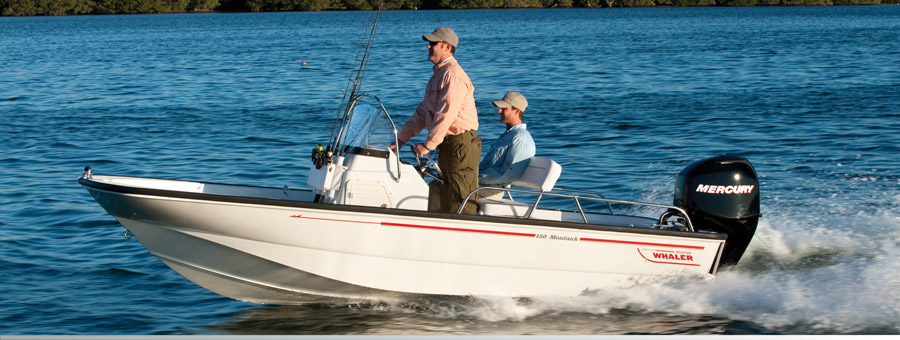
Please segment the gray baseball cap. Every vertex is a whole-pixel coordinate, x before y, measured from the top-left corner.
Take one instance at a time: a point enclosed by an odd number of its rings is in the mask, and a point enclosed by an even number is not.
[[[430,34],[423,35],[422,38],[423,40],[431,42],[446,42],[450,44],[454,47],[457,47],[458,43],[458,37],[454,31],[448,27],[440,27],[435,30]]]
[[[505,108],[511,106],[519,109],[524,112],[529,104],[526,99],[520,92],[507,92],[501,100],[492,101],[493,105],[501,108]]]

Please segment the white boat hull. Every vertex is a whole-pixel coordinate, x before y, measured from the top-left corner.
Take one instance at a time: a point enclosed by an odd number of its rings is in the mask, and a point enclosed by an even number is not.
[[[311,191],[217,185],[205,183],[97,175],[80,181],[109,213],[114,216],[151,252],[178,273],[204,288],[233,299],[272,304],[300,304],[312,295],[364,298],[388,298],[411,294],[495,296],[576,296],[592,291],[625,287],[675,277],[712,277],[725,240],[724,234],[668,231],[512,218],[442,214],[406,210],[313,203]]]

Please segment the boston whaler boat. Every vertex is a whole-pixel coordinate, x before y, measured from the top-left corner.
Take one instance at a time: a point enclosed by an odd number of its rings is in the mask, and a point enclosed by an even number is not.
[[[391,122],[384,108],[354,101],[349,119],[343,124],[348,142],[332,144],[340,151],[328,157],[324,148],[317,148],[315,163],[307,177],[311,190],[259,187],[93,174],[89,167],[79,180],[99,204],[129,230],[147,249],[175,271],[204,288],[234,299],[263,303],[286,304],[303,302],[306,294],[349,297],[390,297],[406,293],[452,295],[531,296],[573,296],[599,289],[619,288],[671,277],[691,276],[710,277],[723,265],[737,263],[754,233],[759,213],[758,179],[750,163],[739,157],[722,156],[700,161],[684,169],[677,177],[674,204],[670,206],[605,199],[597,195],[576,196],[553,188],[562,168],[550,159],[533,157],[523,177],[507,189],[516,197],[527,196],[535,199],[479,200],[480,215],[468,215],[427,212],[428,186],[423,175],[431,170],[404,162],[383,142],[379,122]],[[616,213],[617,207],[642,206],[663,210],[656,218]],[[574,210],[540,208],[541,198],[571,199]],[[603,211],[591,212],[581,208],[583,202],[603,202]]]
[[[309,295],[361,298],[387,298],[417,295],[506,296],[515,297],[574,296],[680,277],[712,278],[721,266],[737,264],[754,234],[759,215],[759,184],[755,170],[745,158],[721,156],[696,162],[678,173],[672,206],[609,199],[597,194],[572,192],[554,188],[563,168],[553,160],[534,156],[522,178],[512,184],[503,200],[476,199],[488,187],[476,189],[468,198],[478,200],[479,215],[428,212],[428,180],[440,176],[439,166],[429,159],[410,164],[388,145],[397,142],[396,127],[380,99],[357,91],[368,53],[368,45],[353,87],[341,109],[328,145],[315,147],[306,190],[94,174],[88,166],[78,182],[155,256],[182,276],[211,291],[234,299],[269,304],[296,304],[309,300]],[[565,202],[569,207],[554,208]]]

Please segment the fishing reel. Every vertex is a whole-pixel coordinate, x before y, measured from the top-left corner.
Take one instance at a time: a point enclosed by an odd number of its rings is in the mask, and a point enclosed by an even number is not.
[[[432,151],[424,156],[425,160],[424,161],[416,154],[414,145],[410,146],[412,152],[415,157],[417,163],[416,170],[424,177],[430,177],[442,184],[444,183],[442,171],[440,169],[436,160],[431,157]]]
[[[320,169],[324,165],[332,162],[333,151],[329,150],[326,151],[322,145],[318,145],[312,149],[312,161],[316,169]]]

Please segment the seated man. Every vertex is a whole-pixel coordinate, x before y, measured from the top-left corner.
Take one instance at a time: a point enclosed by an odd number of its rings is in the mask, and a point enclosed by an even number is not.
[[[490,186],[505,187],[515,180],[522,176],[528,165],[530,160],[535,154],[535,144],[523,121],[524,112],[528,104],[524,96],[518,92],[508,92],[501,100],[493,101],[493,105],[499,108],[500,122],[506,124],[507,130],[498,137],[487,154],[479,165],[479,174],[478,178],[480,186]],[[493,199],[498,199],[502,197],[503,191],[487,191],[480,195],[482,198]]]

